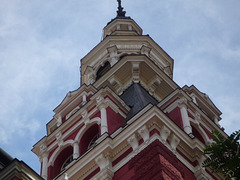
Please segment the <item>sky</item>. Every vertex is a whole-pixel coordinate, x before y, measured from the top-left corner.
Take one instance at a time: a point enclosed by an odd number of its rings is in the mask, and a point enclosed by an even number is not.
[[[40,169],[40,163],[37,157],[31,150],[33,145],[46,135],[46,123],[51,120],[54,114],[52,110],[60,103],[68,92],[77,89],[80,85],[80,60],[85,55],[102,40],[102,30],[110,20],[116,17],[117,0],[50,0],[36,0],[32,1],[26,0],[0,0],[0,147],[6,151],[12,156],[22,160],[39,173]],[[180,87],[194,85],[202,92],[206,93],[223,114],[220,123],[225,129],[227,134],[240,129],[240,105],[239,101],[240,85],[240,0],[122,0],[122,4],[127,15],[134,19],[143,30],[143,34],[149,34],[174,60],[174,68],[173,79]]]

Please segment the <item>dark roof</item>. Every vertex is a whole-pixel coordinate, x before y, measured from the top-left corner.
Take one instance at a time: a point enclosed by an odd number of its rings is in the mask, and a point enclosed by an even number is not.
[[[0,149],[0,170],[9,164],[13,159],[10,155],[1,148]]]
[[[125,102],[131,109],[128,113],[126,118],[125,121],[126,122],[130,119],[147,105],[150,104],[156,105],[158,102],[155,98],[150,95],[139,83],[133,83],[128,89],[124,91],[124,93],[119,97],[125,101]]]

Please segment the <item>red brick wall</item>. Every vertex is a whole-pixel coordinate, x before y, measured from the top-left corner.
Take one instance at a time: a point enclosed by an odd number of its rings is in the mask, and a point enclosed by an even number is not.
[[[114,174],[113,180],[150,180],[148,179],[155,180],[194,180],[196,179],[194,175],[186,166],[181,163],[173,153],[158,140],[156,140],[134,157],[125,165]]]

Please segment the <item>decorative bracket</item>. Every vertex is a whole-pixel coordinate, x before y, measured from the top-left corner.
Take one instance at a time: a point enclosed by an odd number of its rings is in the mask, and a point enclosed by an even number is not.
[[[133,82],[138,83],[139,83],[140,79],[140,69],[139,68],[140,62],[133,62],[132,65],[132,76]]]
[[[147,142],[149,140],[150,134],[149,136],[149,131],[145,125],[144,127],[143,127],[139,130],[138,131],[138,132],[141,136],[143,138],[144,142]]]
[[[170,130],[165,126],[163,126],[160,131],[161,137],[164,143],[165,143],[167,139],[170,134]]]
[[[176,151],[176,148],[180,142],[180,139],[173,134],[171,138],[170,143],[171,146],[173,151]]]
[[[117,46],[112,46],[108,48],[107,47],[108,54],[109,52],[110,60],[111,67],[115,64],[117,63]]]
[[[141,49],[141,54],[146,54],[144,55],[149,56],[150,54],[151,48],[147,47],[149,46],[143,45]]]
[[[139,145],[138,142],[138,141],[135,134],[134,134],[127,140],[128,142],[131,146],[133,150],[133,151],[137,150]]]

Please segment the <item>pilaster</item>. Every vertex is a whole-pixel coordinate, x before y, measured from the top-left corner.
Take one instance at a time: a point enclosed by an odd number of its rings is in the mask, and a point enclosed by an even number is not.
[[[77,159],[79,156],[79,146],[78,142],[75,142],[73,145],[73,159]]]
[[[44,180],[47,180],[48,173],[47,175],[48,169],[48,157],[47,146],[44,144],[43,143],[40,147],[40,156],[41,156],[40,160],[42,163],[42,167],[41,176],[42,176]]]
[[[96,102],[97,100],[97,105],[100,111],[101,115],[101,135],[105,133],[106,131],[108,134],[108,130],[107,117],[107,111],[106,113],[107,104],[105,102],[103,97],[102,96],[98,96],[100,97],[97,97]]]
[[[187,100],[183,99],[182,98],[179,102],[179,106],[180,110],[183,123],[183,127],[185,132],[188,134],[192,134],[192,129],[188,115],[187,108],[187,104],[186,106]]]

